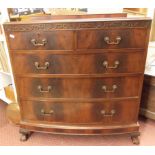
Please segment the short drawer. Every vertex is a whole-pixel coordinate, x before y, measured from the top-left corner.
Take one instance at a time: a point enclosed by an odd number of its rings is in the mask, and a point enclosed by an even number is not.
[[[34,74],[91,74],[116,73],[132,73],[143,72],[144,70],[144,53],[142,52],[106,52],[102,54],[97,53],[95,54],[52,54],[52,51],[49,52],[45,51],[36,51],[38,52],[28,53],[12,52],[12,55],[11,55],[14,68],[14,73],[17,74],[29,74],[27,73]]]
[[[111,101],[101,102],[51,102],[45,101],[47,102],[39,101],[23,101],[21,102],[22,106],[22,119],[25,121],[44,124],[49,123],[59,123],[63,124],[67,123],[78,124],[89,124],[100,123],[106,125],[116,125],[136,123],[138,110],[138,105],[137,101],[133,100],[119,100],[121,101],[117,101],[109,102]]]
[[[34,98],[32,97],[40,98],[38,97],[45,98],[109,98],[130,97],[135,97],[139,96],[139,91],[142,77],[140,76],[132,76],[130,77],[123,77],[103,78],[39,78],[41,77],[35,78],[21,78],[17,79],[18,88],[20,97],[29,98]]]
[[[80,49],[103,49],[103,48],[107,49],[111,48],[115,49],[120,48],[144,48],[146,45],[147,31],[143,29],[108,29],[104,30],[88,30],[82,31],[84,30],[78,31],[77,36],[78,43],[77,44],[77,48]]]
[[[48,50],[68,50],[73,49],[74,42],[73,44],[74,39],[73,35],[73,31],[52,31],[48,32],[14,32],[7,34],[8,46],[10,50],[37,50],[41,49]]]

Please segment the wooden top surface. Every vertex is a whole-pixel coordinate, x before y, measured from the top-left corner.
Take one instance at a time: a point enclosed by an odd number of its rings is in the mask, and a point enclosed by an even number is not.
[[[92,18],[76,19],[65,19],[51,20],[53,19],[49,20],[32,20],[24,21],[8,22],[4,23],[4,25],[8,25],[9,23],[9,25],[20,24],[27,24],[42,23],[76,23],[77,21],[77,23],[81,22],[79,23],[86,22],[102,22],[117,21],[151,21],[151,18],[147,17],[143,18],[145,17],[133,17],[135,18],[131,17],[133,18],[129,17],[131,18],[127,17],[119,17],[115,18]]]

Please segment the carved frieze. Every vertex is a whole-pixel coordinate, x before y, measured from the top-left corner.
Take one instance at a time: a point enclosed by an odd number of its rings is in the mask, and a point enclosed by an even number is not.
[[[41,23],[23,24],[4,24],[4,27],[5,31],[40,31],[44,31],[61,30],[70,30],[87,29],[95,29],[112,28],[134,28],[132,27],[139,28],[146,28],[150,27],[150,22],[146,20],[147,21],[143,21],[139,20],[140,21],[109,21],[91,22],[75,22],[53,23]]]

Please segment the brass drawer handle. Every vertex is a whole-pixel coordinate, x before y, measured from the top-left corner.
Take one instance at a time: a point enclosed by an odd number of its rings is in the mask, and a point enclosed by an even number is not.
[[[111,113],[106,113],[106,111],[105,110],[101,110],[101,114],[106,117],[110,117],[114,115],[116,112],[113,108],[110,112]]]
[[[49,93],[51,91],[52,87],[50,86],[47,87],[47,90],[43,90],[42,86],[40,85],[37,87],[41,94],[42,93]]]
[[[41,43],[39,43],[35,40],[37,39],[32,39],[31,42],[34,46],[46,46],[44,45],[48,42],[47,41],[46,39],[42,39]]]
[[[44,70],[48,69],[49,65],[49,62],[45,62],[44,66],[40,66],[39,63],[40,62],[35,62],[34,64],[36,68],[36,69],[40,70]]]
[[[50,112],[45,112],[45,110],[43,109],[41,109],[41,114],[45,116],[50,116],[54,114],[54,111],[52,110],[48,111]]]
[[[106,36],[105,38],[104,36],[104,40],[107,44],[112,45],[116,45],[120,43],[121,39],[121,37],[119,36],[116,37],[115,41],[110,41],[110,38]]]
[[[106,61],[103,62],[103,66],[108,69],[114,69],[118,68],[119,64],[120,64],[118,60],[116,61],[115,61],[113,66],[108,66],[108,62]]]
[[[103,85],[102,88],[104,91],[105,92],[111,92],[111,93],[115,92],[116,88],[117,90],[117,85],[113,85],[111,90],[107,90],[107,86]]]

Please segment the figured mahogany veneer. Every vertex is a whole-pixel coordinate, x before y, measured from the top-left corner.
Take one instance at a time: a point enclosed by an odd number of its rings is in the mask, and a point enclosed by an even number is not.
[[[93,102],[68,102],[70,101],[65,102],[55,101],[56,102],[32,101],[23,101],[22,104],[22,116],[24,121],[33,123],[46,124],[68,124],[70,123],[76,125],[81,124],[90,125],[88,124],[105,125],[125,125],[135,123],[137,119],[137,114],[139,105],[137,104],[137,100],[130,100],[113,101]]]
[[[13,71],[16,74],[28,74],[26,73],[35,74],[88,74],[119,73],[143,73],[144,68],[144,64],[143,61],[145,60],[144,53],[143,51],[139,51],[133,50],[133,52],[126,50],[125,50],[121,52],[114,51],[106,52],[108,51],[97,53],[100,51],[95,51],[91,54],[89,50],[88,49],[89,54],[82,52],[81,54],[77,54],[78,52],[76,54],[72,54],[75,52],[70,51],[66,51],[66,52],[62,54],[62,52],[58,51],[57,54],[53,54],[53,51],[49,51],[25,52],[20,51],[18,52],[14,52],[14,50],[11,54],[13,63],[18,70]],[[36,65],[34,64],[37,63],[41,67],[45,67],[45,66],[48,61],[49,64],[47,68],[48,69],[37,69]],[[116,69],[111,68],[107,68],[108,67],[115,66],[118,61],[119,63]],[[106,67],[105,62],[108,62],[107,67]]]
[[[21,117],[20,123],[20,133],[22,133],[21,140],[26,140],[32,131],[49,132],[53,133],[68,134],[93,135],[122,134],[126,133],[131,134],[132,142],[138,145],[139,127],[137,122],[143,78],[148,43],[151,20],[146,18],[100,18],[88,18],[64,20],[59,20],[22,22],[5,23],[4,28],[10,55],[16,86]]]
[[[68,50],[73,49],[73,47],[74,39],[73,41],[74,36],[73,31],[54,31],[52,32],[43,32],[45,33],[37,32],[20,32],[22,33],[17,32],[13,32],[8,35],[11,37],[8,37],[9,41],[9,48],[12,50],[34,50],[38,49],[42,50],[51,50],[49,49],[58,50]],[[37,43],[42,43],[45,38],[45,45],[43,46],[34,46],[34,44],[32,42],[33,38],[36,42]],[[16,43],[16,44],[14,43],[15,41]],[[20,42],[22,41],[22,43]],[[24,45],[23,43],[24,41]],[[21,39],[22,37],[22,40]]]
[[[38,78],[22,78],[22,80],[18,79],[16,80],[19,81],[17,85],[19,92],[21,98],[33,98],[31,97],[40,98],[110,98],[131,97],[137,97],[139,96],[140,86],[140,81],[142,80],[141,76],[132,76],[128,77],[117,77],[110,78],[112,77],[106,78]],[[112,87],[116,86],[116,88]]]
[[[137,28],[132,29],[128,29],[124,28],[123,30],[121,29],[114,29],[96,30],[82,30],[77,33],[77,48],[80,49],[107,49],[112,48],[116,49],[123,48],[144,48],[145,46],[146,38],[147,34],[146,30],[144,33],[143,29],[135,29]],[[120,42],[117,44],[107,44],[105,40],[105,36],[109,38],[109,42],[112,42],[117,43],[117,37],[120,37]]]
[[[9,48],[12,50],[71,50],[75,48],[80,49],[107,49],[112,48],[116,49],[121,48],[144,48],[147,34],[147,32],[144,32],[143,29],[123,29],[123,31],[118,29],[107,29],[103,30],[77,30],[75,35],[74,31],[70,30],[71,31],[65,30],[46,32],[12,32],[10,33],[8,38],[9,44]],[[119,44],[107,44],[106,39],[107,36],[109,38],[109,42],[113,42],[117,43],[117,37],[121,37],[120,38]],[[32,41],[33,39],[36,43],[41,43],[45,40],[44,46],[35,46],[33,45]],[[74,40],[76,36],[77,41],[77,45],[74,44]],[[22,42],[25,42],[21,44],[21,40],[20,38],[22,38]]]

